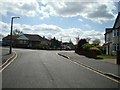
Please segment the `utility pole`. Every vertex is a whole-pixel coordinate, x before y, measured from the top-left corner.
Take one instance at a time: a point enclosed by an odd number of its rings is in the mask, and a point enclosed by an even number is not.
[[[62,49],[62,36],[61,38],[61,51]]]

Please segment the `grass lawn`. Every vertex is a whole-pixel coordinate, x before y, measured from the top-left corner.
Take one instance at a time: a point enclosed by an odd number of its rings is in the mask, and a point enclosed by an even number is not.
[[[116,56],[104,55],[97,55],[98,58],[109,59],[116,59]]]

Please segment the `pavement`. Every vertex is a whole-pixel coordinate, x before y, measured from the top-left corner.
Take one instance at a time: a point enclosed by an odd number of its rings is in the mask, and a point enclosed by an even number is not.
[[[82,55],[79,55],[77,54],[73,51],[69,52],[71,51],[62,51],[64,52],[59,52],[59,54],[73,61],[81,63],[96,70],[101,71],[103,73],[115,76],[120,78],[120,74],[119,69],[120,69],[120,65],[118,65],[116,64],[116,60],[114,59],[98,59],[88,58]]]
[[[119,83],[114,80],[95,72],[87,68],[81,66],[75,63],[68,61],[69,60],[65,58],[58,55],[57,53],[64,53],[61,51],[56,51],[38,50],[20,49],[14,49],[14,51],[16,51],[18,56],[17,57],[7,68],[3,70],[2,75],[2,87],[5,88],[117,88],[119,87]],[[71,56],[74,54],[70,52],[66,52]],[[83,57],[81,57],[85,59],[87,58]],[[85,61],[87,62],[86,59]],[[78,56],[77,57],[78,59]]]
[[[101,61],[108,62],[114,64],[116,64],[116,59],[101,59]]]
[[[9,53],[9,48],[7,47],[0,47],[1,52],[2,50],[2,56],[1,54],[2,58],[2,62],[1,60],[2,64],[6,62],[6,60],[13,56],[14,53],[10,54]]]
[[[3,67],[4,66],[6,61],[11,57],[13,56],[13,52],[12,54],[9,54],[9,48],[8,47],[4,47],[0,46],[0,90],[2,89],[2,75],[1,71]],[[7,63],[6,62],[6,64],[7,64]]]

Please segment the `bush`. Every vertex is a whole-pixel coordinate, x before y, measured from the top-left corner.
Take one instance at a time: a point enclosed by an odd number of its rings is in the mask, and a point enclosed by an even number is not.
[[[49,49],[49,46],[48,45],[40,44],[38,45],[37,45],[34,47],[41,49]]]
[[[94,47],[96,47],[97,48],[101,50],[102,50],[102,46],[98,45]]]
[[[83,50],[87,51],[91,50],[89,49],[95,46],[92,44],[85,44],[83,45],[82,46]]]
[[[96,51],[97,55],[100,55],[101,54],[101,50],[99,48],[95,47],[91,47],[90,50],[95,51]]]

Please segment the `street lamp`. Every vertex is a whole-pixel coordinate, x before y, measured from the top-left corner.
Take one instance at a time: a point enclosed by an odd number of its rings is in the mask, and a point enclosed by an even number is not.
[[[13,19],[19,19],[21,17],[12,17],[11,20],[11,26],[10,39],[10,50],[9,52],[11,55],[12,51],[12,35],[13,23]]]

